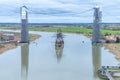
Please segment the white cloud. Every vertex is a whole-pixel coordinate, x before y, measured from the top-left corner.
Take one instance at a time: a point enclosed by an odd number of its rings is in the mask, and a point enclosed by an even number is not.
[[[26,5],[29,9],[29,13],[30,21],[38,21],[37,19],[42,22],[44,21],[51,22],[57,22],[61,21],[66,22],[81,22],[82,20],[85,21],[91,21],[92,23],[93,11],[94,10],[88,11],[86,13],[80,14],[80,13],[93,8],[96,5],[101,6],[102,8],[104,19],[103,21],[108,20],[106,21],[110,21],[111,20],[107,18],[113,16],[107,15],[105,17],[105,13],[110,13],[111,15],[120,16],[120,10],[119,12],[120,7],[120,5],[119,7],[120,2],[119,0],[113,1],[115,0],[0,0],[0,5],[2,6],[0,10],[0,16],[7,17],[3,20],[10,21],[16,21],[13,19],[19,19],[12,16],[19,16],[20,12],[20,8],[22,5]],[[11,19],[7,19],[8,15]],[[85,17],[83,16],[87,16],[87,18]],[[42,18],[42,19],[39,18],[43,17]],[[0,23],[2,21],[1,19]],[[18,21],[20,20],[15,20]],[[115,21],[117,21],[116,19]],[[73,19],[75,20],[72,20]]]
[[[89,3],[93,2],[93,0],[56,0],[56,1],[67,4],[67,3],[78,4],[91,4]]]

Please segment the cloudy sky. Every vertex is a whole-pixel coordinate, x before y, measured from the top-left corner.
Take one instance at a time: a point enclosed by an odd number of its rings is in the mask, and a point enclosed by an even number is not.
[[[20,7],[24,5],[28,6],[29,22],[36,23],[82,23],[93,22],[93,15],[94,9],[92,9],[96,6],[100,6],[100,10],[102,11],[102,22],[120,22],[120,0],[0,0],[0,6],[1,4],[0,11],[0,22],[20,22]]]

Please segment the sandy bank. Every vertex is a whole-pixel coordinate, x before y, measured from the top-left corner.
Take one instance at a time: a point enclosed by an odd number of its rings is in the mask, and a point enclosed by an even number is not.
[[[118,43],[103,43],[103,47],[104,46],[108,49],[109,49],[110,52],[116,56],[114,57],[118,60],[120,60],[120,44]],[[86,34],[84,34],[85,36],[91,39],[92,39],[92,35]]]
[[[1,44],[0,47],[0,54],[1,54],[6,51],[16,48],[18,46],[15,44]],[[30,39],[30,41],[33,41],[39,38],[41,36],[39,35],[35,35],[37,34],[33,35]],[[16,38],[15,40],[20,40],[20,38]]]
[[[111,43],[109,44],[105,44],[103,45],[107,47],[105,48],[108,48],[111,53],[114,54],[116,59],[119,60],[120,60],[120,44],[115,43]]]

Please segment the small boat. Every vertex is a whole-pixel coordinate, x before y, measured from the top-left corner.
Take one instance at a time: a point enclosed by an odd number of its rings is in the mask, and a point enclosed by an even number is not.
[[[60,47],[63,46],[64,42],[63,39],[57,39],[55,43],[55,47],[56,46]]]
[[[63,46],[64,42],[63,35],[61,31],[62,30],[58,30],[56,36],[55,46],[56,46],[60,47]]]

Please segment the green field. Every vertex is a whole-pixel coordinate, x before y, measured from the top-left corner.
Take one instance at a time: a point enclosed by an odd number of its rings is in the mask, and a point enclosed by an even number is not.
[[[119,66],[118,68],[109,68],[106,70],[115,70],[120,71],[120,70]]]
[[[36,27],[32,26],[34,27],[29,27],[29,30],[35,31],[39,31],[52,32],[56,32],[58,28],[59,30],[59,28],[63,31],[61,32],[75,33],[81,33],[92,34],[92,29],[89,29],[85,27],[80,26],[82,27],[70,26],[56,27]],[[120,34],[120,31],[118,30],[109,30],[101,29],[102,35],[106,34],[104,33],[113,34]],[[20,29],[19,27],[15,28],[17,27],[6,27],[0,26],[0,29],[11,29],[15,30]]]
[[[59,28],[63,31],[62,32],[77,33],[81,33],[92,34],[92,29],[88,29],[84,27],[76,27],[72,26],[74,27],[70,27],[66,26],[68,27],[42,27],[37,28],[33,27],[29,28],[30,30],[37,31],[43,31],[52,32],[56,32],[58,28],[59,30]],[[103,30],[101,29],[102,34],[104,35],[105,33],[112,34],[120,34],[120,31],[118,30]]]
[[[83,28],[79,27],[39,27],[39,28],[32,27],[28,29],[31,29],[29,30],[38,31],[43,31],[52,32],[56,32],[58,28],[59,29],[60,28],[62,31],[63,32],[76,33],[91,33],[93,31],[91,29],[87,29],[82,27]]]

